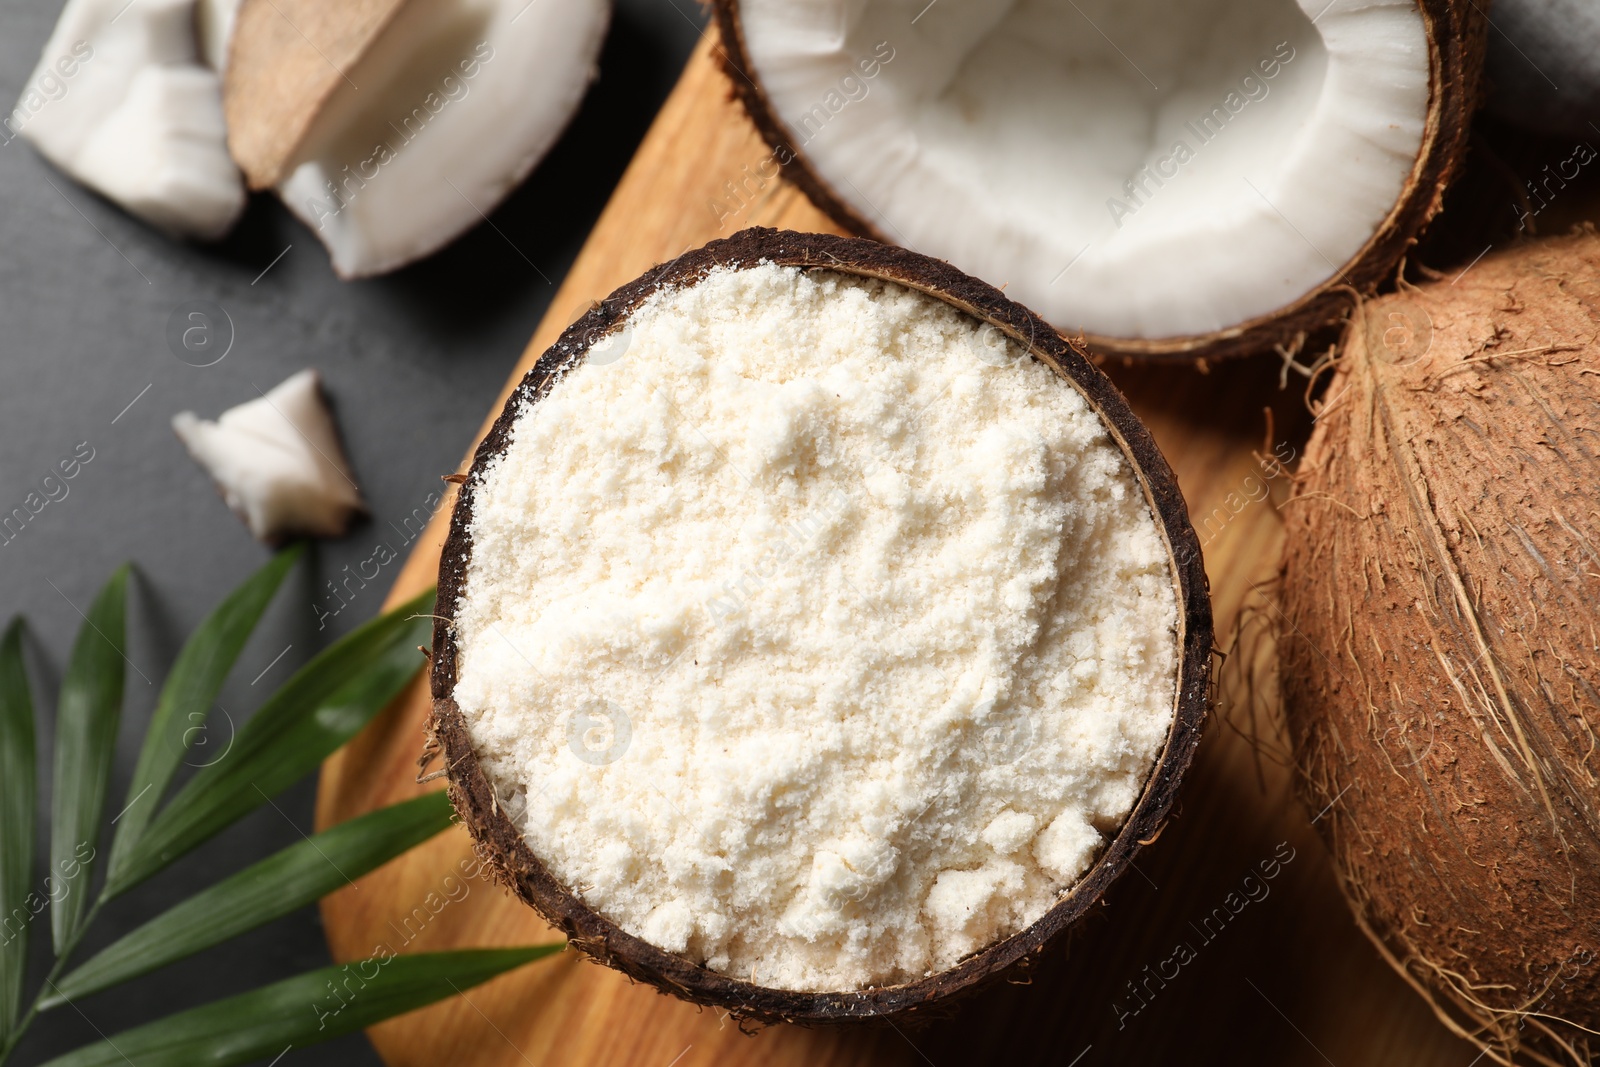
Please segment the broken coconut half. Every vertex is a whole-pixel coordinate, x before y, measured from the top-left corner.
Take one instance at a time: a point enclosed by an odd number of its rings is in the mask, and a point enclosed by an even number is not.
[[[822,1022],[904,1014],[977,987],[1031,958],[1093,905],[1162,825],[1201,732],[1210,666],[1211,617],[1199,547],[1168,465],[1113,385],[1072,345],[992,287],[917,253],[858,239],[752,229],[680,257],[614,293],[566,331],[530,371],[479,449],[458,501],[442,559],[432,668],[433,722],[456,806],[500,878],[593,957],[674,994],[756,1018]]]
[[[558,3],[530,3],[526,0],[432,0],[410,3],[379,0],[356,6],[328,5],[321,0],[246,0],[239,9],[224,84],[230,143],[253,188],[277,187],[281,199],[327,246],[335,269],[345,279],[382,274],[431,254],[486,218],[545,155],[574,114],[593,78],[610,11],[609,0],[562,0]],[[298,33],[284,27],[285,6],[297,21]],[[322,51],[347,61],[336,65],[324,58]]]
[[[323,396],[317,371],[309,369],[298,372],[262,396],[225,411],[216,421],[202,419],[187,411],[173,417],[172,427],[193,458],[209,473],[228,506],[243,520],[257,540],[276,545],[298,536],[337,537],[345,533],[352,519],[366,510],[342,447],[334,420]]]
[[[228,153],[217,75],[199,63],[193,19],[194,0],[69,0],[15,109],[5,121],[5,140],[19,133],[60,169],[154,226],[180,236],[212,241],[225,235],[241,214],[247,198],[239,172]]]
[[[714,0],[733,87],[774,152],[753,177],[764,180],[778,166],[842,227],[934,255],[995,283],[1097,351],[1138,356],[1224,356],[1301,343],[1304,333],[1333,323],[1349,308],[1348,290],[1368,291],[1390,279],[1407,247],[1432,215],[1464,152],[1483,51],[1484,19],[1472,0],[1022,0],[989,4],[929,3],[925,0]]]

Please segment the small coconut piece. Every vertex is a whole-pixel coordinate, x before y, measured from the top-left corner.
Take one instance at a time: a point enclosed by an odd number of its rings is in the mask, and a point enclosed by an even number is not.
[[[256,538],[273,545],[298,536],[339,537],[365,506],[340,443],[334,420],[322,394],[318,372],[308,369],[295,374],[265,394],[226,411],[214,422],[184,411],[173,418],[173,429],[195,460],[210,474],[228,506],[243,520]]]
[[[1097,351],[1138,356],[1220,357],[1295,345],[1348,312],[1350,290],[1369,291],[1390,280],[1401,256],[1438,209],[1443,188],[1463,158],[1482,56],[1484,19],[1474,0],[1023,0],[1015,3],[930,5],[924,0],[714,0],[733,88],[773,151],[771,160],[839,224],[856,233],[906,245],[992,281]]]
[[[332,35],[334,54],[352,57],[335,72],[299,36],[283,33],[275,0],[245,0],[226,86],[231,142],[254,188],[276,185],[283,201],[327,245],[335,270],[346,279],[385,273],[436,251],[487,217],[545,155],[575,113],[594,75],[610,12],[609,0],[576,0],[531,4],[524,0],[470,0],[402,5],[396,11],[376,0],[336,13],[314,0],[315,25],[332,22],[340,32],[305,29],[312,41]],[[358,23],[354,15],[369,8],[371,16]]]
[[[1516,125],[1541,133],[1580,138],[1590,142],[1600,137],[1600,30],[1600,6],[1590,0],[1495,0],[1492,12],[1497,32],[1490,36],[1486,72],[1489,85],[1488,108]]]
[[[1168,466],[1121,396],[1081,351],[991,287],[922,255],[860,239],[752,229],[676,258],[599,302],[537,361],[484,441],[461,491],[442,559],[433,657],[434,731],[444,750],[453,800],[498,876],[592,956],[675,995],[762,1020],[837,1022],[920,1013],[1024,965],[1086,913],[1163,824],[1205,718],[1212,626],[1199,547]]]
[[[1453,1030],[1481,1045],[1492,1062],[1579,1066],[1593,1063],[1600,1020],[1600,650],[1600,532],[1595,491],[1600,484],[1600,238],[1591,231],[1493,254],[1457,277],[1366,303],[1352,322],[1308,448],[1295,501],[1286,509],[1281,678],[1306,804],[1329,845],[1356,918],[1389,961]]]
[[[238,171],[228,155],[218,79],[197,61],[192,0],[69,0],[8,125],[34,144],[56,166],[158,228],[183,237],[213,241],[228,232],[242,211],[247,197]]]

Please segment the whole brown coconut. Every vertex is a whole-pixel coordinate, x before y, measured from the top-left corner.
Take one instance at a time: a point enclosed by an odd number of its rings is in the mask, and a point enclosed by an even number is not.
[[[1600,549],[1600,240],[1593,230],[1492,255],[1461,274],[1365,304],[1349,328],[1288,515],[1280,667],[1305,802],[1330,846],[1358,923],[1452,1030],[1475,1041],[1497,1063],[1590,1064],[1600,1045]]]
[[[1145,846],[1159,837],[1195,751],[1208,706],[1213,628],[1207,583],[1200,548],[1176,482],[1155,441],[1108,378],[1079,350],[999,291],[940,262],[902,249],[859,239],[752,228],[682,255],[617,290],[572,325],[530,370],[481,445],[460,494],[442,555],[430,681],[433,700],[431,731],[448,773],[450,796],[494,877],[566,934],[573,946],[596,960],[680,998],[725,1009],[739,1019],[826,1024],[923,1016],[1007,975],[1022,972],[1095,905]],[[482,474],[508,448],[518,412],[546,395],[561,375],[588,360],[659,289],[693,286],[712,270],[761,261],[890,281],[922,291],[981,320],[1020,345],[1084,396],[1127,457],[1171,554],[1172,576],[1179,614],[1177,683],[1173,723],[1133,809],[1083,876],[1036,922],[941,971],[908,983],[836,992],[802,992],[773,988],[717,972],[630,934],[558,880],[528,846],[485,771],[454,695],[460,657],[453,621],[460,609],[472,553],[472,519]]]
[[[1369,296],[1391,285],[1399,263],[1443,205],[1444,193],[1465,162],[1473,115],[1478,106],[1488,26],[1484,3],[1473,0],[1414,0],[1424,27],[1430,72],[1420,148],[1398,195],[1352,256],[1331,260],[1306,231],[1307,219],[1296,220],[1279,209],[1276,194],[1256,193],[1331,272],[1324,280],[1269,310],[1215,329],[1154,337],[1102,332],[1076,322],[1056,321],[1054,325],[1098,354],[1144,359],[1202,360],[1254,355],[1274,349],[1297,351],[1317,332],[1334,328],[1350,313],[1352,294]],[[886,201],[862,207],[863,197],[848,174],[829,172],[809,147],[831,114],[855,105],[856,93],[894,92],[845,79],[848,98],[818,90],[810,111],[788,116],[774,103],[770,85],[795,76],[793,70],[764,71],[756,60],[746,32],[754,8],[782,5],[782,0],[708,0],[718,29],[731,88],[772,150],[771,161],[824,212],[849,232],[879,241],[906,244],[907,240],[885,213]],[[891,126],[882,130],[878,155],[887,167],[903,166],[903,157],[924,151],[906,131]],[[1087,40],[1105,40],[1123,62],[1132,63],[1118,41],[1074,2],[1058,9]],[[784,5],[820,43],[844,31],[828,22],[826,3]],[[909,11],[923,10],[884,41],[890,52],[918,40],[920,31],[962,33],[932,30],[934,5],[915,3]],[[1090,125],[1104,120],[1104,97],[1062,102]],[[1181,24],[1154,3],[1132,13],[1133,21],[1156,26]],[[965,262],[946,250],[917,246],[918,251],[941,255],[1000,284],[1020,281]],[[1335,5],[1306,1],[1300,5],[1314,27]],[[1039,126],[1027,140],[1040,144],[1062,136],[1061,130]],[[938,208],[947,227],[979,211]],[[1234,239],[1226,218],[1216,218],[1216,241],[1225,245]],[[847,24],[872,5],[858,2],[837,19]],[[1354,166],[1374,152],[1352,149],[1343,159]],[[1019,150],[1014,170],[1034,164],[1032,151]],[[1070,285],[1069,262],[1048,288]],[[1287,136],[1271,150],[1275,157],[1295,150]],[[1353,170],[1339,175],[1345,185],[1359,185],[1365,180]],[[1132,176],[1147,192],[1151,178],[1146,167]],[[1345,13],[1339,11],[1318,28],[1325,30]],[[1025,65],[1010,75],[1020,80],[1030,73]],[[1088,5],[1105,17],[1111,6]],[[1374,57],[1381,55],[1382,42],[1373,43]],[[997,239],[984,242],[990,248],[1006,243]],[[1141,128],[1138,138],[1158,136]],[[1135,62],[1138,77],[1151,81]],[[1051,96],[1047,86],[1038,102]]]

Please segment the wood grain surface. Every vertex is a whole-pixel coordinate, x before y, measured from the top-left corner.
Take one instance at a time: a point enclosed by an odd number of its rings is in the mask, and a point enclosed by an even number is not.
[[[1271,602],[1287,477],[1263,456],[1293,459],[1310,429],[1298,376],[1280,388],[1280,361],[1270,357],[1211,369],[1108,367],[1176,469],[1204,544],[1222,653],[1217,704],[1176,818],[1100,909],[1021,986],[1002,986],[973,999],[955,1016],[918,1029],[809,1030],[779,1025],[748,1035],[720,1013],[698,1009],[566,953],[369,1032],[388,1065],[721,1067],[1002,1063],[1092,1067],[1098,1064],[1200,1064],[1469,1067],[1478,1051],[1449,1035],[1357,932],[1309,819],[1294,799],[1278,726],[1270,665]],[[507,391],[582,307],[656,263],[750,224],[833,230],[800,194],[772,177],[768,150],[730,98],[709,39],[703,42],[632,163],[511,378]],[[472,853],[465,831],[457,827],[326,899],[322,909],[333,956],[346,961],[385,948],[397,952],[541,942],[554,936],[537,915],[482,878],[461,874]],[[428,693],[422,678],[323,769],[317,814],[319,828],[418,793],[415,764],[423,746]],[[391,604],[434,582],[448,516],[447,499],[396,580]]]

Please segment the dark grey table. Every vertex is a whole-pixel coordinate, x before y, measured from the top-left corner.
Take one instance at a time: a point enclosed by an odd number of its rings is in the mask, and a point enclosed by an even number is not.
[[[170,431],[170,418],[185,409],[210,418],[309,365],[321,370],[373,515],[341,541],[319,544],[280,594],[218,703],[238,721],[322,646],[375,614],[398,562],[321,629],[313,606],[326,578],[370,555],[390,523],[411,515],[457,464],[695,42],[704,19],[693,0],[619,0],[596,81],[579,116],[535,174],[491,218],[435,257],[389,277],[354,284],[335,279],[321,245],[269,196],[257,196],[237,231],[217,247],[183,246],[152,231],[55,171],[20,140],[0,148],[0,512],[20,504],[60,459],[85,444],[94,458],[15,538],[0,544],[0,614],[25,614],[32,628],[34,681],[41,723],[42,811],[48,811],[49,736],[58,677],[85,607],[118,563],[132,559],[138,570],[131,597],[128,695],[108,811],[120,808],[138,743],[162,679],[184,637],[213,605],[267,556],[226,508]],[[306,909],[208,953],[41,1018],[12,1061],[21,1067],[162,1015],[328,963],[317,912]],[[82,951],[92,952],[174,901],[299,838],[311,825],[314,781],[306,781],[155,879],[112,904]],[[0,103],[8,110],[22,89],[60,10],[60,0],[11,0],[0,8]],[[236,326],[234,347],[218,365],[197,369],[174,357],[164,337],[174,307],[195,299],[222,305]],[[290,1051],[282,1065],[378,1063],[363,1038]],[[48,920],[35,929],[32,982],[48,968]]]

